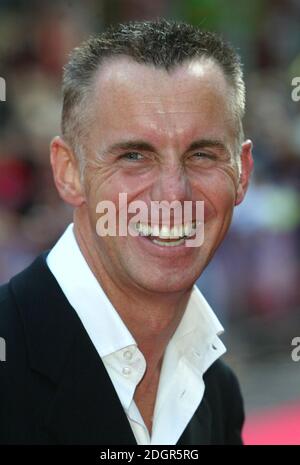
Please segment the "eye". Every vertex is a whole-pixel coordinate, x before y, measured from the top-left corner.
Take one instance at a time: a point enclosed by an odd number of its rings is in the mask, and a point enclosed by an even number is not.
[[[128,152],[124,154],[119,158],[132,161],[138,161],[142,159],[143,159],[143,155],[141,153],[137,152]]]
[[[197,152],[193,154],[192,157],[195,157],[197,159],[203,159],[216,160],[216,155],[207,153],[205,152]]]

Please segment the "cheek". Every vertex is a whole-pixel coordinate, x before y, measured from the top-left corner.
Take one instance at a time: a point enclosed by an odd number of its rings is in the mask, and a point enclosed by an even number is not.
[[[123,168],[108,166],[110,167],[102,167],[94,170],[90,170],[87,177],[86,177],[89,196],[98,197],[98,201],[118,198],[118,193],[126,193],[130,196],[133,197],[144,190],[154,182],[155,178],[155,170],[151,169],[137,170],[139,169],[121,169]]]
[[[128,206],[131,202],[138,200],[143,200],[145,197],[145,192],[147,192],[155,181],[155,176],[153,176],[153,170],[146,172],[143,174],[134,174],[132,169],[129,173],[124,170],[117,170],[112,173],[101,173],[101,176],[94,175],[90,177],[89,183],[89,194],[87,198],[88,208],[94,223],[95,215],[98,220],[100,214],[96,214],[96,208],[100,201],[111,201],[114,205],[117,216],[116,219],[117,225],[119,222],[119,216],[124,212],[128,221],[134,213],[132,212],[127,214]],[[126,197],[118,195],[126,193]]]
[[[95,209],[97,204],[102,201],[111,201],[115,203],[118,198],[118,193],[122,191],[122,187],[118,181],[118,179],[116,171],[108,168],[100,168],[96,169],[90,169],[86,176],[85,181],[88,209]]]
[[[205,205],[205,219],[207,220],[218,213],[223,212],[225,215],[228,210],[233,209],[235,201],[237,188],[237,182],[236,175],[233,169],[217,169],[204,171],[193,175],[191,181],[195,195],[199,199],[204,199]]]
[[[122,174],[118,171],[104,170],[101,173],[100,170],[89,173],[86,179],[86,197],[87,209],[90,221],[95,229],[99,219],[104,216],[107,218],[111,218],[116,227],[118,227],[120,215],[122,215],[124,208],[125,208],[124,216],[122,218],[130,219],[130,214],[127,214],[127,205],[138,196],[138,194],[142,187],[144,188],[143,183],[138,182],[133,176],[127,177]],[[128,194],[124,205],[124,196],[118,196],[122,193]],[[104,237],[100,240],[111,242],[112,237],[109,239]],[[112,204],[112,208],[108,214],[107,206],[110,206],[110,201]],[[105,204],[101,205],[101,202],[105,202]]]

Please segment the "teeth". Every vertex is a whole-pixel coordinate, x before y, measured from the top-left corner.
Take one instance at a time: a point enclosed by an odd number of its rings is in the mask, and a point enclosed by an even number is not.
[[[171,229],[172,234],[173,232],[173,237],[180,237],[179,225],[178,227],[177,225],[175,226]]]
[[[188,223],[184,225],[184,233],[187,237],[188,236],[191,234],[192,228],[192,224],[190,223]]]
[[[174,240],[171,242],[166,242],[160,241],[156,239],[153,239],[153,243],[157,244],[157,245],[169,247],[180,245],[184,243],[185,242],[185,238],[180,238],[182,239]]]
[[[159,227],[158,225],[154,225],[154,226],[152,229],[150,225],[149,227],[149,235],[155,236],[159,236]]]
[[[159,236],[161,238],[169,238],[171,234],[171,232],[167,226],[165,225],[164,224],[161,228]]]
[[[178,225],[177,228],[177,233],[178,237],[183,237],[184,235],[184,227],[182,225]]]
[[[158,237],[162,239],[170,239],[179,238],[180,241],[181,238],[188,237],[194,234],[196,226],[196,222],[195,221],[191,223],[187,223],[183,225],[175,225],[174,227],[170,228],[164,224],[160,229],[158,224],[152,227],[148,224],[142,223],[136,223],[135,228],[141,235],[146,236],[153,236]],[[175,246],[177,241],[172,242]]]

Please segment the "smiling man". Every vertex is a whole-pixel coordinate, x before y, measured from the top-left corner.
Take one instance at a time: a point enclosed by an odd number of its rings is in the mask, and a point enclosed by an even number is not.
[[[51,162],[56,187],[63,200],[74,207],[74,220],[51,251],[42,255],[28,268],[1,289],[0,333],[7,343],[7,361],[1,367],[0,443],[76,444],[240,444],[244,416],[242,400],[236,376],[219,358],[226,350],[219,337],[223,329],[207,302],[194,284],[213,256],[228,230],[234,209],[244,198],[252,168],[251,141],[244,141],[242,125],[245,94],[240,61],[234,50],[217,36],[186,24],[160,21],[120,25],[94,37],[74,50],[64,71],[63,94],[62,135],[51,142]],[[119,219],[119,194],[126,194],[128,205],[138,201],[147,211],[144,220],[135,222],[136,234],[98,234],[99,202],[111,202]],[[192,214],[188,222],[170,215],[171,222],[167,226],[160,220],[153,222],[150,212],[154,202],[174,203],[182,205],[190,201]],[[203,205],[204,239],[198,247],[188,247],[188,239],[198,227],[195,206],[198,201]],[[129,212],[128,222],[134,217]]]

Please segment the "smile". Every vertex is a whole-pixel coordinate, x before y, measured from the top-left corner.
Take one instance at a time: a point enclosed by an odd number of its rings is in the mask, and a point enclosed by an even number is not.
[[[186,223],[183,225],[174,225],[171,229],[166,225],[161,226],[157,225],[152,226],[146,223],[140,223],[142,222],[135,223],[135,228],[139,235],[148,237],[153,243],[157,245],[170,247],[174,246],[183,245],[186,239],[194,236],[196,229],[196,221]]]

